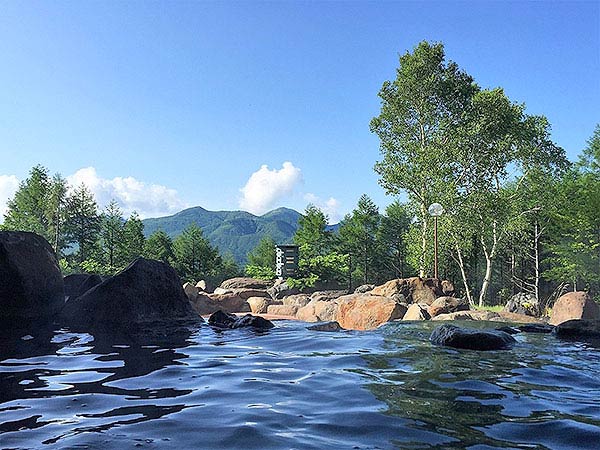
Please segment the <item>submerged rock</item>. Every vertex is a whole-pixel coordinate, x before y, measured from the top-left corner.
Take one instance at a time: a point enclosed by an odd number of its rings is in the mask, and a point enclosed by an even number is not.
[[[517,327],[520,331],[524,332],[533,333],[538,333],[545,334],[553,332],[555,327],[547,324],[528,323],[530,324],[521,325]]]
[[[101,324],[125,326],[160,321],[187,320],[201,320],[193,310],[174,269],[169,265],[159,261],[138,258],[121,272],[91,289],[81,296],[70,300],[66,303],[61,316],[69,325],[87,328]]]
[[[58,313],[64,304],[64,281],[55,254],[49,243],[42,237],[34,233],[17,231],[0,231],[0,319],[41,319]]]
[[[430,340],[433,344],[458,348],[476,350],[494,350],[510,348],[516,341],[511,335],[503,331],[495,330],[481,330],[462,328],[449,324],[445,324],[435,329],[430,336]]]
[[[342,331],[343,329],[338,322],[334,321],[330,321],[332,322],[327,322],[321,323],[307,327],[307,329],[314,331],[331,332],[333,332]]]
[[[253,316],[250,314],[246,314],[245,316],[239,317],[234,314],[229,314],[219,310],[211,315],[208,320],[209,325],[217,328],[230,329],[249,327],[266,330],[274,327],[274,324],[270,321],[259,316]]]
[[[600,339],[600,320],[590,320],[575,319],[563,322],[554,328],[554,333],[557,337],[574,339],[581,338],[593,338]]]

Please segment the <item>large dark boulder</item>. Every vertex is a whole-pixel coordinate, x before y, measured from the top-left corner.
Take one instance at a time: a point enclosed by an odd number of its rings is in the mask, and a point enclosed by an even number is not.
[[[72,274],[64,277],[64,293],[67,298],[75,298],[83,294],[103,281],[101,276],[96,274]]]
[[[202,320],[193,310],[174,269],[169,265],[159,261],[138,258],[121,272],[97,285],[79,297],[67,301],[61,317],[71,326],[92,327],[98,325],[112,325],[125,326],[160,321],[189,320]]]
[[[463,328],[448,324],[435,328],[430,337],[430,340],[433,344],[458,348],[476,350],[494,350],[510,348],[516,341],[511,335],[503,331],[495,330],[482,330]]]
[[[250,327],[255,329],[266,330],[274,327],[274,324],[270,321],[259,316],[252,316],[250,313],[240,317],[234,314],[229,314],[219,310],[211,315],[208,320],[209,325],[221,329],[230,329]]]
[[[600,320],[573,319],[561,323],[555,327],[553,332],[557,337],[571,339],[585,339],[589,338],[600,339]]]
[[[15,231],[0,231],[0,319],[43,319],[59,312],[64,304],[64,290],[63,279],[55,253],[48,242],[42,237],[34,233]]]

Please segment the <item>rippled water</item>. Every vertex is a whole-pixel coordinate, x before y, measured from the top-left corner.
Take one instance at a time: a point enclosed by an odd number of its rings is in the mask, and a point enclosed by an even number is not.
[[[465,351],[431,346],[427,339],[435,323],[390,323],[375,331],[328,333],[306,330],[306,323],[278,322],[278,327],[260,335],[246,329],[218,332],[205,325],[197,329],[161,330],[152,337],[84,335],[64,329],[22,331],[0,337],[0,448],[91,448],[116,449],[133,448],[188,449],[197,448],[284,449],[465,448],[600,448],[600,350],[586,344],[556,340],[552,335],[517,334],[518,344],[513,350],[492,352]]]

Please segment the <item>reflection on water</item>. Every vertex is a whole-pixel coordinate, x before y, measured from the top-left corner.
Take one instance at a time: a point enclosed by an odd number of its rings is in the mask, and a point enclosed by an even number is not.
[[[331,449],[416,448],[597,448],[600,438],[599,373],[600,351],[584,344],[560,341],[549,335],[520,334],[515,349],[495,352],[474,352],[432,346],[427,340],[434,324],[392,323],[372,332],[320,333],[308,330],[299,322],[282,322],[268,333],[256,334],[248,330],[214,331],[209,327],[154,328],[126,334],[76,333],[66,329],[6,329],[0,338],[0,448],[297,448]]]

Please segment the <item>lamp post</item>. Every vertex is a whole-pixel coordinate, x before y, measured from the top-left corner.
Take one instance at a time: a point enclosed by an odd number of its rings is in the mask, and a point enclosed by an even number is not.
[[[429,206],[428,211],[430,215],[434,217],[434,278],[438,280],[438,246],[437,225],[437,221],[438,217],[442,215],[444,211],[444,209],[440,203],[434,203]]]

